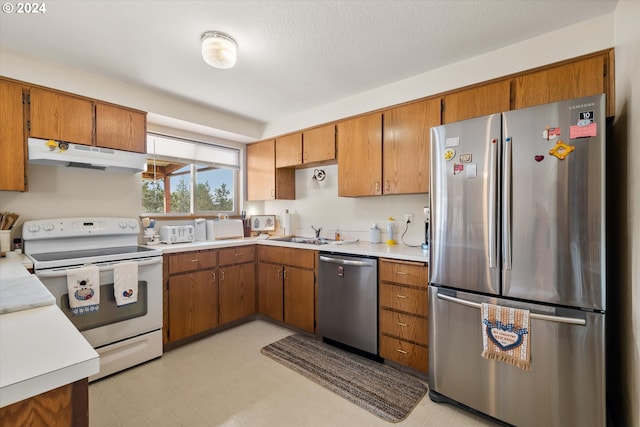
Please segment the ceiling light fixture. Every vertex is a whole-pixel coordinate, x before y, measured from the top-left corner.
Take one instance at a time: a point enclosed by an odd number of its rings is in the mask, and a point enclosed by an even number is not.
[[[216,68],[225,69],[231,68],[235,65],[237,57],[237,42],[231,37],[224,33],[216,31],[209,31],[202,34],[201,38],[202,50],[202,55],[205,62],[210,65]]]

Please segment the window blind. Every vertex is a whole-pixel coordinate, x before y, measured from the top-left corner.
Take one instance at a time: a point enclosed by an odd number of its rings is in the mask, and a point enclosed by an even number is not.
[[[240,150],[233,148],[161,135],[148,133],[147,136],[147,154],[184,163],[208,164],[212,166],[231,168],[238,169],[240,165]]]

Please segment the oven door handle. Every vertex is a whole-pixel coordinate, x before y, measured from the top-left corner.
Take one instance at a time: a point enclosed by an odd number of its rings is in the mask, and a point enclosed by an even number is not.
[[[55,269],[36,272],[36,276],[39,278],[46,278],[59,277],[66,276],[67,272],[71,268],[63,268],[59,269]],[[157,257],[146,260],[137,262],[139,267],[152,265],[162,263],[162,257]],[[114,270],[114,265],[125,261],[116,262],[106,263],[100,266],[100,272],[109,271]]]

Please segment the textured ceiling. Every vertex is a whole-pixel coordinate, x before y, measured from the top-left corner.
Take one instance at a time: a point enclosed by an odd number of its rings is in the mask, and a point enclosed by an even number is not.
[[[582,21],[613,12],[617,0],[511,0],[335,1],[72,1],[48,0],[45,14],[33,15],[0,13],[0,45],[31,56],[61,63],[112,79],[162,92],[263,123],[275,120],[455,62]],[[200,56],[199,35],[208,30],[223,31],[233,36],[239,44],[239,58],[235,69],[218,70],[205,65]]]

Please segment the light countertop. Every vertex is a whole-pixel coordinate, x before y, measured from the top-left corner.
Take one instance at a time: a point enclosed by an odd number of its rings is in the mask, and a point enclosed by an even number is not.
[[[428,262],[428,251],[424,251],[419,247],[411,247],[400,244],[389,246],[384,243],[374,244],[364,241],[360,241],[353,243],[346,243],[341,244],[335,243],[320,245],[287,242],[277,240],[278,237],[266,239],[260,239],[256,237],[246,237],[248,238],[212,241],[198,241],[190,243],[168,244],[162,244],[151,246],[167,253],[175,253],[188,251],[240,246],[254,244],[273,246],[290,247],[302,249],[310,249],[325,252],[344,253],[342,254],[369,256],[409,261]]]
[[[0,317],[0,408],[19,401],[90,376],[99,372],[99,355],[55,304],[3,314]],[[13,280],[28,277],[29,274],[24,265],[29,263],[27,258],[22,256],[0,259],[0,293],[3,285]]]

